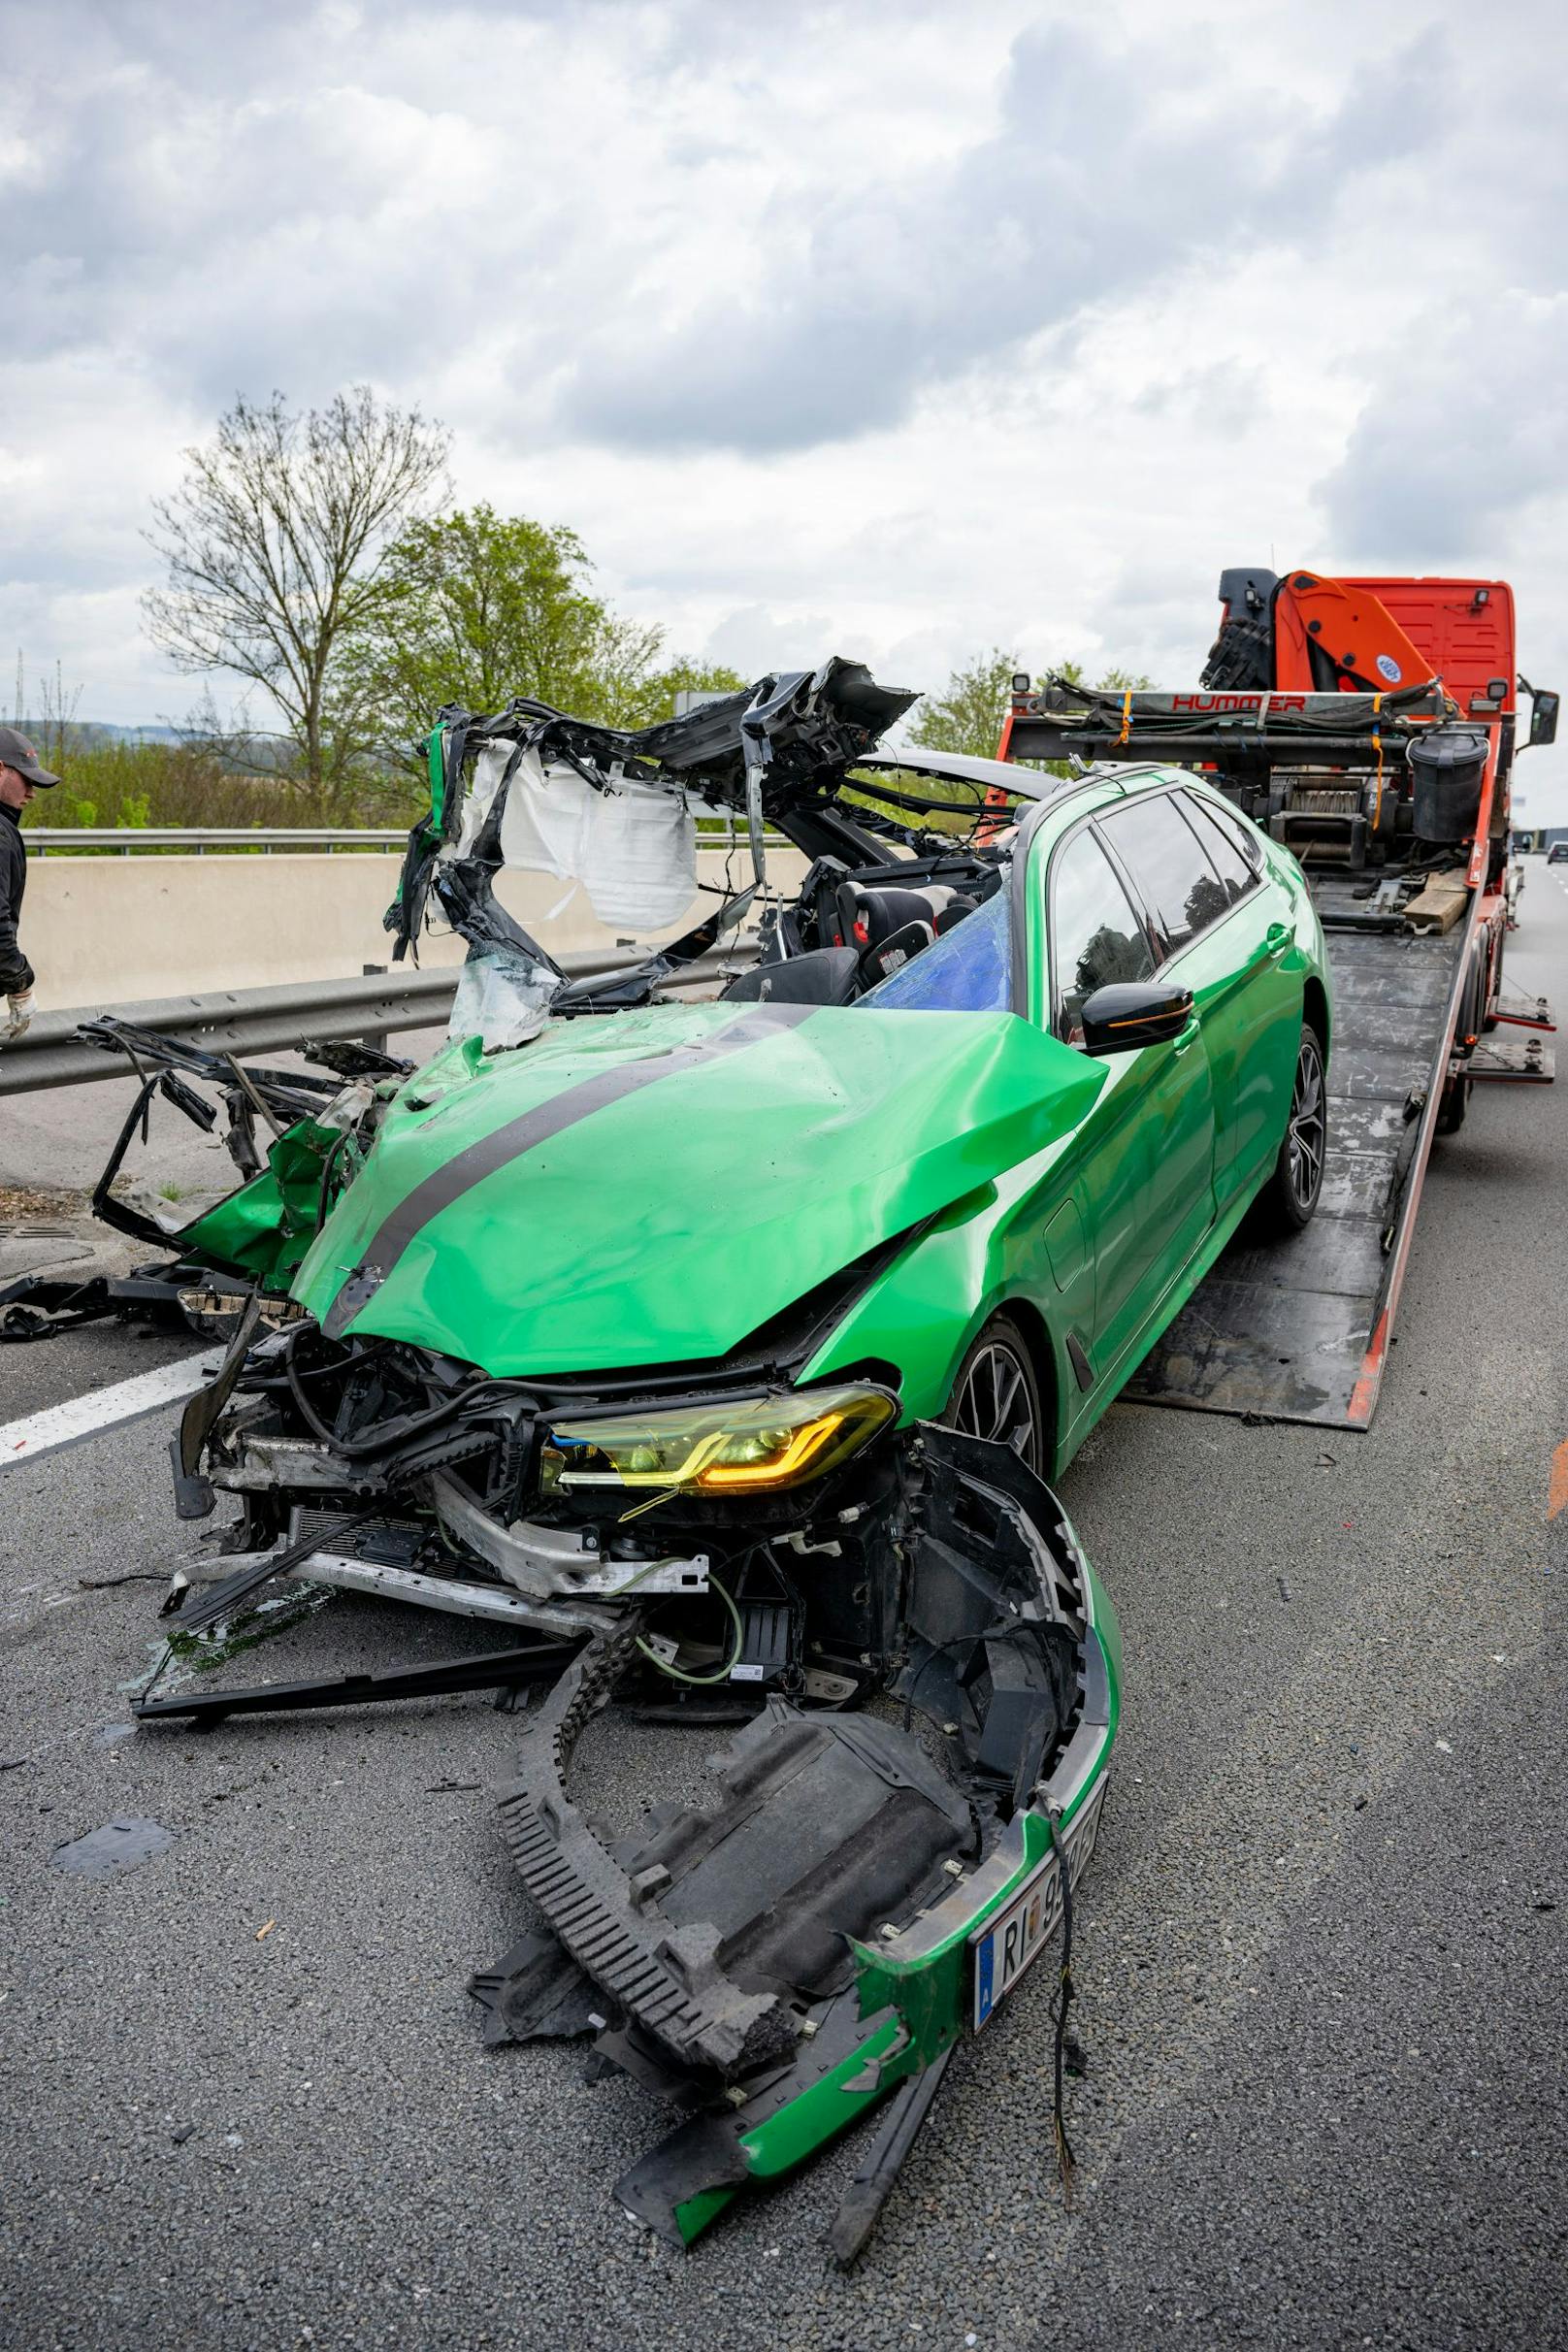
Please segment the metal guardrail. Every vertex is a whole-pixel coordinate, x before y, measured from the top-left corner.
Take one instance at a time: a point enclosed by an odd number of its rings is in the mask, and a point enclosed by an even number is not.
[[[141,1028],[180,1037],[210,1052],[246,1058],[344,1038],[378,1040],[389,1034],[441,1025],[448,1015],[461,965],[430,970],[401,970],[341,979],[76,1009],[40,1015],[22,1038],[0,1044],[0,1096],[127,1077],[131,1066],[124,1057],[78,1038],[79,1024],[108,1014]],[[704,986],[755,960],[756,943],[743,937],[660,984],[665,990]],[[644,960],[644,953],[612,955],[593,952],[562,955],[556,960],[571,978],[602,975],[634,967]]]
[[[267,855],[277,850],[368,850],[383,853],[401,851],[407,844],[408,829],[281,828],[130,828],[105,829],[31,826],[23,827],[23,836],[30,852],[42,858],[51,851],[84,850],[127,856],[138,850],[162,850],[203,855],[208,849],[242,850]]]
[[[65,851],[129,856],[142,850],[202,855],[211,850],[269,855],[277,851],[369,851],[384,854],[401,852],[407,845],[408,829],[280,828],[74,828],[26,825],[22,834],[30,852],[39,857]],[[745,842],[745,832],[732,827],[698,833],[698,848],[730,850]],[[791,847],[785,834],[765,834],[767,847]]]

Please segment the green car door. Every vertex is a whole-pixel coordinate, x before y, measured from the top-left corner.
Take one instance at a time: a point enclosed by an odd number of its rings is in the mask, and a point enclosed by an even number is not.
[[[1218,795],[1193,782],[1173,796],[1196,830],[1235,909],[1216,930],[1234,977],[1220,984],[1220,1043],[1209,1048],[1215,1065],[1218,1126],[1216,1187],[1222,1210],[1236,1196],[1249,1195],[1274,1165],[1289,1114],[1303,1004],[1305,963],[1297,938],[1298,905],[1260,836]],[[1223,1056],[1226,1074],[1222,1088],[1218,1059]]]
[[[1290,1020],[1291,992],[1298,1016],[1302,979],[1286,962],[1294,941],[1294,924],[1261,860],[1247,856],[1233,819],[1214,813],[1196,795],[1172,783],[1171,788],[1140,794],[1105,816],[1104,830],[1149,911],[1163,957],[1161,975],[1191,988],[1201,1024],[1212,1080],[1215,1123],[1214,1192],[1219,1215],[1255,1188],[1280,1148],[1295,1058],[1295,1028]]]
[[[1153,1339],[1158,1309],[1213,1224],[1214,1097],[1201,1025],[1195,1014],[1179,1038],[1102,1058],[1106,1082],[1080,1128],[1073,1154],[1074,1195],[1087,1236],[1093,1272],[1093,1329],[1069,1331],[1068,1344],[1083,1399],[1073,1421],[1092,1415],[1128,1373],[1138,1341]],[[1149,925],[1104,839],[1101,814],[1091,812],[1044,850],[1046,907],[1043,1020],[1060,1038],[1083,1050],[1082,1004],[1101,985],[1153,977],[1158,960]]]

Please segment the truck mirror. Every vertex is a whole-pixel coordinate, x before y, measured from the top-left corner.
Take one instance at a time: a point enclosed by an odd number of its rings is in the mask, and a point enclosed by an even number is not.
[[[1528,741],[1529,746],[1547,745],[1554,741],[1557,725],[1559,696],[1555,691],[1536,690],[1533,697]]]

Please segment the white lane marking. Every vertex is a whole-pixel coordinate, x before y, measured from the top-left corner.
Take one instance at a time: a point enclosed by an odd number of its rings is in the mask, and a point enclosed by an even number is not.
[[[213,1368],[210,1350],[92,1393],[73,1399],[0,1427],[0,1471],[186,1399],[210,1381]]]

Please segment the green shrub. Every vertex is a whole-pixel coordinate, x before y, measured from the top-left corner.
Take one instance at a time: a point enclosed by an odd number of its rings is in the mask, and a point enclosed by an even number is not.
[[[312,792],[287,774],[238,773],[217,751],[199,743],[80,738],[58,755],[60,787],[36,797],[24,820],[29,826],[77,829],[353,827],[379,828],[411,826],[425,801],[419,781],[393,771],[368,770]]]

